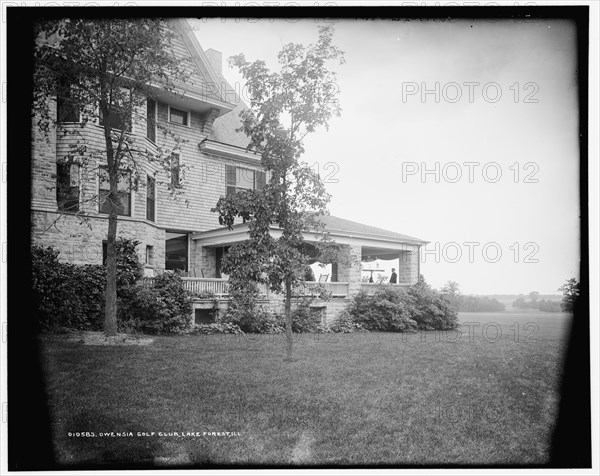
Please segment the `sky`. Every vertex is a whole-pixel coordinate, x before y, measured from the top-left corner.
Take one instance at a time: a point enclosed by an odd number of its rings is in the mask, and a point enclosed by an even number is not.
[[[227,66],[226,57],[243,52],[249,60],[262,59],[272,70],[278,70],[277,53],[285,43],[316,43],[319,25],[331,24],[335,27],[334,43],[345,52],[345,65],[331,65],[336,72],[342,116],[331,118],[329,131],[319,130],[306,139],[304,161],[318,168],[332,198],[329,208],[332,215],[416,237],[430,242],[421,250],[421,272],[436,289],[452,279],[465,294],[526,294],[532,291],[553,295],[569,277],[579,277],[579,165],[576,42],[575,24],[561,20],[528,22],[476,20],[431,21],[343,20],[326,23],[322,20],[226,19],[189,20],[203,49],[213,49],[223,52],[223,74],[235,88],[244,84],[240,74]],[[386,276],[396,263],[378,261]]]

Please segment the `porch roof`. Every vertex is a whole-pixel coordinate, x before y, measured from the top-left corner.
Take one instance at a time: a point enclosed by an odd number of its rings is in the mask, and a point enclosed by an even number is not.
[[[386,252],[410,251],[429,242],[421,239],[333,216],[329,215],[318,217],[324,225],[324,229],[334,241],[341,244],[354,245],[361,245],[364,254],[382,255]],[[204,246],[223,246],[246,240],[248,236],[249,223],[234,225],[231,230],[225,227],[192,234],[191,238]],[[271,235],[278,238],[281,234],[281,230],[274,224],[271,228]],[[319,241],[319,235],[315,233],[315,238],[305,237],[306,241]],[[312,232],[307,232],[308,236]]]

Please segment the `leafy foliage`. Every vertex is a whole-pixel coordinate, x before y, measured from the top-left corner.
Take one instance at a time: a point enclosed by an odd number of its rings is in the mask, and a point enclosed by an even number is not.
[[[241,288],[233,288],[231,291],[231,298],[229,306],[221,322],[226,322],[238,326],[244,333],[258,333],[265,334],[280,333],[284,331],[281,318],[275,313],[257,304],[258,289],[250,283],[248,286]]]
[[[429,286],[422,276],[418,283],[405,289],[381,285],[371,296],[365,291],[359,292],[353,299],[346,311],[353,321],[360,324],[370,331],[401,332],[413,332],[418,329],[425,330],[437,330],[452,329],[457,327],[457,310],[448,299]]]
[[[33,305],[33,313],[39,323],[46,329],[55,330],[62,328],[87,329],[97,329],[101,327],[104,310],[104,289],[106,281],[106,268],[100,265],[76,265],[59,261],[60,252],[52,248],[35,245],[32,248],[32,279],[34,300]],[[119,238],[117,242],[117,275],[118,291],[120,299],[130,299],[132,286],[141,275],[142,269],[136,250],[139,241]]]
[[[496,299],[483,296],[479,296],[465,295],[461,294],[458,283],[453,281],[449,281],[441,288],[440,292],[451,304],[456,309],[461,312],[500,312],[505,310],[505,305]]]
[[[344,310],[333,323],[330,328],[332,332],[341,333],[368,332],[367,330],[361,323],[357,322],[352,314],[346,310]]]
[[[561,303],[554,301],[542,299],[538,301],[539,293],[530,293],[531,301],[526,301],[523,296],[519,296],[513,303],[513,307],[520,309],[534,309],[546,312],[561,312],[562,308]]]
[[[127,321],[134,322],[140,330],[150,333],[179,333],[191,327],[192,299],[190,293],[186,290],[180,277],[174,273],[166,272],[155,277],[151,286],[146,286],[142,284],[137,284],[133,293],[131,301],[125,305],[123,311]]]
[[[303,139],[320,127],[327,127],[331,117],[341,112],[335,97],[338,91],[334,73],[327,68],[330,61],[344,62],[343,52],[332,44],[333,28],[319,28],[319,42],[306,46],[295,44],[286,44],[278,55],[280,72],[271,72],[262,61],[248,62],[242,54],[230,58],[230,65],[237,67],[244,78],[250,107],[240,113],[242,124],[241,130],[248,136],[250,142],[247,148],[261,153],[261,163],[270,179],[262,190],[242,191],[220,198],[213,211],[219,213],[219,223],[230,228],[240,218],[249,223],[249,240],[231,246],[223,262],[223,270],[230,275],[230,289],[243,289],[249,281],[268,283],[272,291],[285,293],[287,357],[291,358],[293,349],[291,303],[293,286],[305,277],[309,258],[303,246],[304,240],[303,232],[322,229],[318,216],[325,214],[329,197],[321,180],[307,164],[299,161],[304,151]],[[269,234],[271,225],[277,225],[282,232],[278,239]],[[238,317],[243,329],[247,319]],[[244,309],[235,310],[243,315]],[[323,235],[323,242],[330,241]]]
[[[366,291],[360,291],[353,299],[347,310],[348,314],[352,316],[355,322],[359,323],[366,329],[370,331],[400,332],[407,331],[415,331],[417,328],[417,322],[411,318],[415,314],[416,310],[413,305],[412,301],[403,289],[395,289],[385,286],[381,286],[373,295],[369,295]]]
[[[581,286],[576,278],[569,278],[558,290],[563,293],[563,297],[561,305],[563,312],[573,312],[577,304],[577,302],[581,293]]]
[[[459,311],[464,312],[504,312],[507,307],[495,298],[491,298],[486,296],[476,296],[464,295],[460,296],[459,305]]]
[[[55,124],[59,133],[70,136],[70,146],[64,156],[56,157],[59,164],[79,166],[83,177],[90,181],[99,173],[99,165],[104,162],[109,186],[105,194],[85,197],[84,201],[98,204],[101,200],[107,207],[108,219],[105,303],[105,332],[115,335],[117,328],[117,255],[116,244],[119,200],[119,184],[125,182],[130,189],[136,189],[141,175],[146,173],[146,163],[153,162],[168,176],[171,170],[171,153],[179,148],[180,139],[159,123],[155,124],[169,139],[170,147],[164,148],[157,146],[156,152],[149,150],[144,139],[131,133],[134,117],[146,107],[147,98],[157,94],[152,84],[160,84],[165,91],[175,93],[174,80],[185,81],[185,72],[181,59],[173,54],[171,42],[174,34],[160,18],[89,19],[72,17],[65,19],[41,19],[36,25],[33,111],[39,128],[48,140]],[[73,113],[67,121],[79,124],[67,127],[62,125],[63,118],[55,116],[51,105],[53,97]],[[101,124],[104,141],[89,140],[87,135],[80,132],[89,122]]]
[[[307,298],[303,298],[298,304],[292,312],[292,330],[296,333],[316,333],[321,322],[319,318],[311,307],[313,299]]]

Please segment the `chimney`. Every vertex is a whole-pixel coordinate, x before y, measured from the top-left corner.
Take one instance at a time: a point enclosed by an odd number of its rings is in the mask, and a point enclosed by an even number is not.
[[[217,73],[222,74],[222,53],[219,51],[213,49],[209,49],[205,51],[205,53],[211,66]]]

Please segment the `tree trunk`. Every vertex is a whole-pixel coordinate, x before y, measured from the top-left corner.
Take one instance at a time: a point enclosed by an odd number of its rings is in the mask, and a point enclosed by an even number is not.
[[[117,206],[116,201],[118,196],[119,164],[120,162],[119,157],[115,157],[115,153],[111,136],[110,120],[107,119],[104,125],[104,134],[107,158],[109,181],[109,193],[106,198],[108,205],[108,215],[107,253],[106,270],[105,303],[105,308],[104,331],[107,336],[113,336],[117,334],[117,258],[115,245],[117,232]],[[107,107],[106,102],[101,102],[100,106],[106,119],[110,117],[110,112]],[[106,97],[105,85],[102,85],[102,98]]]
[[[286,335],[287,346],[286,353],[286,360],[291,361],[293,356],[293,341],[292,322],[291,303],[292,291],[291,280],[288,278],[286,278],[285,285],[286,294],[285,295],[285,315],[286,329],[285,327]]]
[[[113,336],[117,334],[117,261],[116,251],[117,215],[114,204],[111,202],[109,217],[107,241],[106,283],[105,292],[105,313],[104,328],[106,336]],[[112,202],[112,197],[108,199]]]

